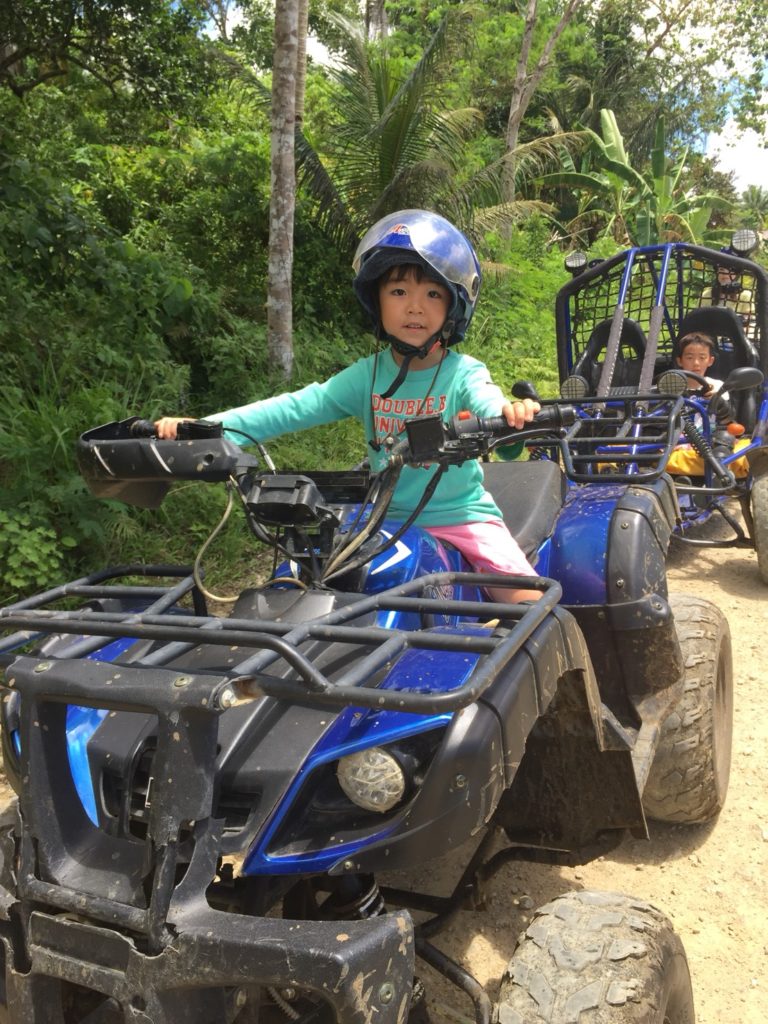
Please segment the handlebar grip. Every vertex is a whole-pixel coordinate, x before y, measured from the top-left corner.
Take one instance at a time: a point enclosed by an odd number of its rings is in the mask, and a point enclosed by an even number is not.
[[[535,415],[533,423],[536,426],[549,426],[554,429],[558,430],[572,426],[576,421],[576,409],[571,405],[557,404],[543,408],[540,412]]]
[[[506,436],[519,432],[531,430],[549,430],[557,431],[565,427],[572,426],[576,419],[575,409],[569,405],[556,404],[542,408],[539,412],[535,414],[531,422],[525,424],[519,431],[511,427],[503,416],[489,417],[476,417],[471,414],[462,413],[454,419],[457,434],[476,432],[488,433],[494,436]]]
[[[177,440],[204,440],[223,436],[223,428],[221,424],[205,420],[185,420],[178,423],[177,430]],[[136,438],[152,438],[157,436],[154,422],[144,419],[137,418],[130,425],[128,429],[129,435]]]
[[[138,418],[131,423],[129,427],[129,433],[131,437],[144,438],[156,437],[156,430],[154,422],[144,419]]]

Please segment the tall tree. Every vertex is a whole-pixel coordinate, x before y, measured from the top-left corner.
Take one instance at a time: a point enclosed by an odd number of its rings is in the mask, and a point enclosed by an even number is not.
[[[133,94],[158,104],[174,100],[205,86],[208,76],[206,65],[208,48],[200,33],[203,21],[200,9],[193,0],[125,0],[119,4],[101,3],[83,3],[79,0],[4,0],[0,5],[0,83],[21,98],[42,84],[54,80],[64,83],[73,69],[80,69],[112,88],[127,84]]]
[[[235,6],[235,0],[201,0],[201,4],[202,8],[210,19],[220,39],[225,42],[229,42],[229,27],[228,23],[232,7]]]
[[[377,44],[367,42],[363,23],[348,21],[344,63],[327,71],[336,88],[333,106],[334,116],[321,133],[322,147],[314,148],[307,137],[300,137],[298,154],[302,182],[318,200],[323,224],[342,246],[352,246],[369,224],[390,211],[411,207],[425,207],[438,210],[471,232],[473,225],[494,229],[543,207],[537,202],[502,203],[501,190],[503,162],[494,158],[479,163],[470,148],[481,132],[482,118],[478,109],[450,106],[445,97],[452,85],[454,69],[469,41],[465,22],[444,18],[416,62],[407,62]],[[555,162],[558,156],[553,139],[542,139],[528,145],[518,156],[528,172],[541,173],[541,160]],[[558,141],[565,146],[577,140],[561,136]]]
[[[295,109],[295,122],[297,129],[301,129],[304,119],[307,65],[307,41],[309,26],[309,0],[299,0],[297,35],[298,42],[297,49],[297,71]]]
[[[293,365],[292,283],[296,177],[295,172],[294,143],[296,124],[297,58],[298,52],[299,0],[277,0],[275,9],[271,120],[271,183],[267,315],[268,319],[267,334],[270,359],[286,378],[290,377]]]
[[[514,200],[515,156],[519,139],[520,128],[533,96],[550,64],[556,47],[565,28],[572,19],[582,0],[567,0],[559,19],[547,38],[535,63],[531,65],[531,54],[537,20],[538,0],[528,0],[520,48],[511,93],[505,140],[506,144],[507,164],[504,183],[504,198],[508,201]]]
[[[386,36],[388,31],[388,22],[386,8],[384,0],[366,0],[365,5],[365,17],[366,33],[369,38]]]

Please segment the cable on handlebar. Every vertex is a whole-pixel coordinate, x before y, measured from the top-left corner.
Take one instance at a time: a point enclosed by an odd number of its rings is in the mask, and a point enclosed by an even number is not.
[[[340,546],[326,565],[322,578],[326,582],[362,567],[384,550],[392,546],[411,526],[431,499],[440,480],[449,467],[447,461],[436,459],[438,468],[429,481],[417,505],[393,535],[389,537],[372,552],[349,563],[344,564],[351,554],[360,548],[375,531],[386,514],[398,479],[410,449],[407,441],[402,441],[391,450],[390,459],[399,456],[398,464],[387,469],[384,474],[387,478],[385,494],[376,497],[379,508],[360,532],[353,535],[345,545]],[[568,411],[571,423],[575,419],[575,413],[569,406],[562,409],[548,409],[539,422],[527,423],[522,429],[509,428],[509,433],[498,439],[498,444],[513,439],[524,440],[533,434],[541,435],[543,429],[556,429],[568,422]],[[475,417],[475,424],[480,431],[506,430],[509,426],[502,417],[481,418]],[[460,441],[461,435],[457,432],[456,439]],[[395,474],[389,479],[389,473]]]
[[[227,604],[233,604],[238,600],[237,596],[227,597],[215,594],[207,590],[203,583],[200,568],[203,556],[210,545],[222,530],[228,519],[234,503],[234,489],[238,486],[234,477],[230,477],[229,482],[225,485],[227,490],[227,503],[222,517],[202,545],[198,552],[193,564],[193,579],[199,591],[209,600]]]
[[[325,582],[339,575],[356,570],[375,558],[379,553],[395,544],[399,539],[411,526],[432,497],[439,481],[447,470],[447,465],[439,464],[437,472],[433,475],[424,491],[420,500],[415,508],[399,528],[371,553],[364,557],[333,572],[326,571],[324,578]],[[383,519],[389,504],[387,500],[384,513],[381,517]],[[395,485],[399,476],[399,470],[395,481]]]
[[[373,508],[373,512],[368,521],[358,533],[352,535],[346,534],[349,539],[327,563],[322,577],[325,582],[334,576],[347,572],[364,564],[375,556],[375,552],[361,561],[337,569],[337,567],[355,551],[376,531],[386,515],[402,468],[402,464],[387,468],[382,475],[383,483],[382,488],[383,494],[377,495],[377,501]],[[386,545],[391,545],[391,539]],[[366,500],[363,505],[369,504]]]
[[[228,433],[232,433],[240,435],[257,448],[267,467],[273,474],[277,472],[275,465],[263,444],[251,435],[237,428],[229,427],[223,427]]]

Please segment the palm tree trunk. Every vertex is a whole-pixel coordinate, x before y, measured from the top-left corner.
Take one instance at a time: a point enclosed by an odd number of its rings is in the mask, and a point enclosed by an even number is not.
[[[309,0],[299,0],[297,39],[296,82],[295,111],[295,123],[297,130],[303,127],[304,113],[307,61],[308,14]]]
[[[371,39],[387,37],[389,27],[384,0],[366,0],[365,7],[365,16],[366,38]]]
[[[275,9],[274,50],[271,117],[271,183],[267,313],[267,337],[270,360],[280,371],[286,379],[290,377],[293,365],[292,298],[293,240],[296,186],[294,148],[296,105],[299,0],[277,0]]]

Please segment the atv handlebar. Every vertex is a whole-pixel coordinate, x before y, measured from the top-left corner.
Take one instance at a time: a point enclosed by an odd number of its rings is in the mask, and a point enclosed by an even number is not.
[[[240,477],[258,468],[258,460],[224,437],[224,425],[206,420],[184,420],[179,423],[177,440],[158,440],[154,422],[135,417],[91,429],[81,436],[78,443],[79,470],[96,497],[114,498],[146,507],[157,507],[171,483],[177,480],[196,480],[218,482]],[[390,451],[389,467],[396,470],[404,465],[431,462],[458,464],[486,454],[499,444],[557,433],[576,419],[572,406],[553,405],[544,408],[520,430],[510,427],[503,417],[482,418],[468,412],[461,412],[446,424],[439,415],[420,416],[405,423],[407,439],[395,444]]]
[[[553,431],[557,432],[574,424],[576,417],[574,406],[557,404],[545,407],[535,414],[532,420],[523,427],[518,429],[511,427],[503,416],[489,417],[479,417],[467,411],[460,412],[450,420],[450,433],[456,438],[471,433],[487,433],[497,440],[503,440],[511,435],[519,438],[520,434],[527,431]]]
[[[440,478],[448,468],[485,455],[501,444],[537,438],[554,444],[561,442],[565,426],[575,423],[575,409],[555,403],[539,412],[520,429],[511,428],[504,417],[479,417],[463,411],[446,424],[439,415],[422,416],[405,422],[406,438],[389,448],[387,463],[373,480],[368,473],[335,474],[275,474],[273,470],[261,473],[259,461],[223,436],[223,425],[203,420],[180,421],[177,440],[158,439],[153,422],[135,417],[88,430],[78,441],[78,460],[81,472],[93,495],[150,508],[158,507],[172,483],[182,479],[235,484],[243,501],[249,526],[256,537],[295,559],[309,559],[316,573],[330,557],[324,571],[342,572],[366,563],[376,552],[370,545],[359,551],[368,537],[373,537],[386,514],[403,466],[433,464],[438,470],[426,479],[423,499],[395,537],[411,525],[431,497]],[[363,508],[374,509],[359,532],[353,529],[339,547],[336,532],[341,520],[337,505],[357,505],[361,510],[355,523],[360,522]],[[355,561],[348,559],[356,551]]]
[[[392,448],[391,459],[396,464],[435,462],[458,464],[487,454],[499,445],[510,442],[521,442],[533,437],[542,438],[548,435],[562,436],[563,429],[574,424],[576,417],[575,409],[571,405],[553,404],[542,409],[521,428],[511,427],[503,416],[491,417],[480,417],[468,411],[463,411],[453,416],[446,424],[438,414],[417,417],[404,423],[408,439]]]
[[[224,427],[219,423],[203,419],[201,420],[183,420],[178,423],[176,440],[200,440],[223,437]],[[133,438],[152,438],[157,436],[155,422],[139,418],[132,421],[128,427],[128,435]]]

